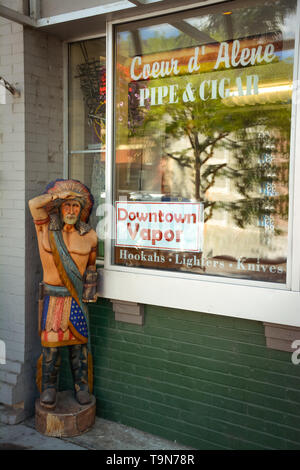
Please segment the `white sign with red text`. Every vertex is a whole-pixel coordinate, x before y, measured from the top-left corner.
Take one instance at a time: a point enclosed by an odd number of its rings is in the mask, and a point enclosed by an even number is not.
[[[187,251],[201,252],[203,245],[203,229],[204,225],[203,218],[203,203],[181,202],[132,202],[116,201],[116,246],[136,247],[166,250]]]

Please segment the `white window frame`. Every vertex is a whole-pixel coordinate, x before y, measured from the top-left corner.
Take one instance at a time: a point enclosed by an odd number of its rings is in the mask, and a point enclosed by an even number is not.
[[[281,285],[276,283],[246,280],[169,271],[164,271],[137,267],[133,268],[111,264],[112,244],[109,236],[105,241],[105,254],[104,267],[100,270],[102,276],[100,296],[111,299],[208,313],[300,327],[300,242],[300,203],[300,168],[300,92],[295,88],[293,94],[289,186],[290,190],[289,207],[289,235],[287,265],[287,283]],[[109,208],[112,204],[114,149],[114,124],[113,119],[114,107],[114,44],[113,29],[115,25],[140,19],[147,18],[147,14],[115,21],[107,22],[107,71],[106,150],[106,203]],[[300,0],[298,0],[294,71],[294,80],[297,84],[300,76],[299,46],[300,40]],[[157,12],[154,16],[160,16],[166,13],[178,12],[193,8],[221,3],[223,0],[211,0],[184,7]],[[113,227],[112,212],[107,211],[107,220],[109,227]]]

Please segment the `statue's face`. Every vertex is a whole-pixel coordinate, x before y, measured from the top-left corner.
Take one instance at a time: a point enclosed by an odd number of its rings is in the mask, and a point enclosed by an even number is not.
[[[79,202],[78,201],[70,200],[71,201],[66,201],[62,203],[61,208],[61,212],[62,218],[65,224],[74,225],[77,221],[80,213],[81,207]]]

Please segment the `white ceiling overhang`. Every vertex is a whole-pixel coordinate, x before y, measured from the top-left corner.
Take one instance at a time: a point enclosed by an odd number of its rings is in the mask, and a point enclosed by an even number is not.
[[[105,33],[106,22],[133,17],[137,18],[144,15],[150,16],[160,12],[164,13],[169,9],[192,6],[197,6],[206,5],[214,3],[226,2],[226,0],[204,0],[200,1],[190,0],[120,0],[102,1],[100,5],[94,5],[101,2],[92,1],[94,6],[89,8],[89,2],[85,3],[86,7],[82,9],[61,12],[48,16],[43,16],[43,5],[42,1],[36,0],[30,0],[30,10],[27,15],[6,7],[0,0],[0,16],[24,25],[47,32],[56,36],[63,40],[70,40],[83,38]],[[55,9],[51,10],[44,9],[46,13],[55,13]]]

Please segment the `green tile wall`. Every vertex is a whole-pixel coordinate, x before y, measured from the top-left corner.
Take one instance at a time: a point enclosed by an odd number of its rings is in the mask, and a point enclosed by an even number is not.
[[[290,353],[266,349],[263,323],[220,316],[149,306],[145,306],[145,326],[138,326],[115,321],[111,303],[105,300],[101,300],[90,308],[91,337],[94,360],[94,393],[97,399],[97,414],[106,419],[122,423],[196,449],[300,449],[300,366],[292,365]],[[71,386],[71,378],[65,354],[64,371],[61,375],[61,389]]]

